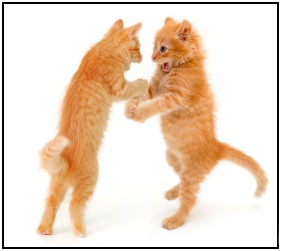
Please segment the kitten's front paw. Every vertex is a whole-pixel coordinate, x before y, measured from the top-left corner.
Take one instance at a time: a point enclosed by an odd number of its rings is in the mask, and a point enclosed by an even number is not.
[[[143,109],[139,108],[138,107],[139,100],[137,99],[133,99],[129,101],[128,101],[125,107],[125,115],[127,118],[132,119],[138,122],[144,122],[147,118],[147,117],[144,112]]]
[[[130,119],[132,119],[134,116],[135,111],[138,104],[138,100],[137,99],[133,99],[129,101],[128,101],[125,106],[125,116]]]
[[[162,227],[166,229],[171,230],[175,229],[183,225],[184,223],[184,221],[179,219],[177,216],[171,216],[173,217],[166,218],[162,223]]]
[[[139,78],[139,79],[136,80],[136,84],[138,85],[138,91],[137,95],[145,95],[147,93],[148,87],[148,81],[144,79]]]
[[[147,118],[142,110],[138,108],[136,108],[133,115],[132,119],[138,122],[143,123]]]

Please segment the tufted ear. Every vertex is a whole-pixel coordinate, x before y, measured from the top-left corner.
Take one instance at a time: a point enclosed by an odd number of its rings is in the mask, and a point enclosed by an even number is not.
[[[177,33],[175,33],[177,37],[181,40],[185,42],[189,36],[191,31],[191,25],[188,21],[184,20],[181,24],[177,31],[175,32]]]
[[[116,21],[109,30],[107,34],[108,35],[114,34],[116,32],[122,29],[123,29],[123,23],[122,19],[120,19]]]
[[[130,39],[132,39],[137,36],[138,33],[142,26],[142,23],[139,23],[134,25],[130,27],[129,27],[124,30],[126,34],[129,38]]]
[[[170,23],[174,23],[175,22],[174,19],[173,19],[169,17],[168,16],[165,20],[165,23],[164,24]]]

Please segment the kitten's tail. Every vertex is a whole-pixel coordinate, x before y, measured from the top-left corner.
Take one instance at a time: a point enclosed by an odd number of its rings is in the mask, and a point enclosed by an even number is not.
[[[255,197],[260,197],[266,190],[268,180],[264,171],[256,161],[251,157],[245,154],[241,151],[234,148],[224,143],[221,143],[222,149],[222,154],[221,159],[224,159],[232,162],[243,167],[249,171],[255,178],[257,182],[257,187],[255,193]]]
[[[58,136],[46,144],[43,148],[40,153],[41,161],[41,167],[47,171],[51,174],[53,174],[57,172],[67,168],[68,167],[68,163],[65,159],[61,157],[61,154],[65,147],[69,146],[71,143],[69,139],[64,136]]]

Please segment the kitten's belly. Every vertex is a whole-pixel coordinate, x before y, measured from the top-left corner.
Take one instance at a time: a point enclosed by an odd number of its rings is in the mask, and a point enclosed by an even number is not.
[[[192,149],[194,145],[204,145],[207,139],[209,141],[215,139],[214,132],[213,118],[212,114],[208,113],[203,113],[196,115],[192,116],[175,113],[169,113],[171,114],[166,114],[161,117],[161,126],[165,141],[166,141],[168,148],[171,148],[179,152],[185,151],[187,149]]]

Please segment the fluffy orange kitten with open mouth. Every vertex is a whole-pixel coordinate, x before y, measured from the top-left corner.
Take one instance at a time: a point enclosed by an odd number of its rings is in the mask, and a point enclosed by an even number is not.
[[[152,60],[158,64],[156,71],[151,80],[147,96],[143,98],[133,99],[127,103],[125,113],[128,118],[141,122],[154,115],[161,114],[161,126],[167,146],[166,159],[178,174],[180,178],[180,183],[167,191],[165,195],[168,200],[180,198],[180,206],[176,213],[163,221],[163,227],[167,229],[174,229],[183,225],[185,220],[195,203],[200,184],[206,176],[212,170],[219,160],[229,160],[243,167],[253,175],[257,182],[256,197],[260,196],[266,191],[267,181],[265,173],[254,159],[241,151],[217,140],[215,130],[214,105],[214,98],[204,70],[204,55],[199,36],[188,21],[179,23],[168,17],[164,25],[156,34]]]

